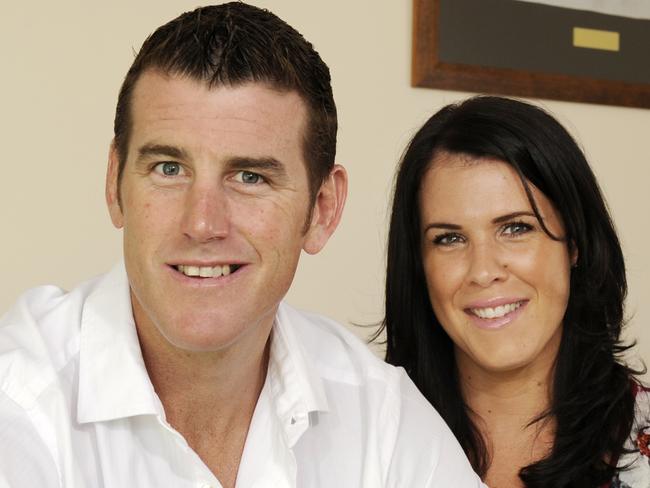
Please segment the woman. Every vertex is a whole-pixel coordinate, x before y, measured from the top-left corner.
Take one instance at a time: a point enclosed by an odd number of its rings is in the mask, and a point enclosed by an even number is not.
[[[387,362],[402,366],[454,431],[475,469],[491,487],[599,487],[650,486],[647,441],[642,429],[648,422],[648,395],[633,376],[638,373],[622,363],[621,354],[629,348],[620,341],[626,285],[624,262],[619,242],[597,182],[580,149],[564,128],[543,110],[519,101],[494,97],[478,97],[439,110],[415,135],[405,153],[397,175],[389,235],[386,294]]]

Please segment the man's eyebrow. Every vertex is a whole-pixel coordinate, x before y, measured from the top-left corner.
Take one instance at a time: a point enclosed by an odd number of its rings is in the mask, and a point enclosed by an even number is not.
[[[277,178],[283,178],[287,176],[287,173],[285,165],[273,157],[230,157],[227,162],[228,169],[232,171],[239,170],[251,171],[252,172],[259,171]]]
[[[188,159],[188,154],[184,149],[176,146],[161,144],[145,144],[138,149],[138,160],[148,157],[155,156],[162,156],[177,159]]]
[[[278,160],[272,157],[257,157],[238,156],[228,158],[226,162],[227,167],[229,171],[244,170],[255,172],[259,171],[278,178],[283,178],[287,176],[285,165]],[[144,145],[138,149],[138,161],[151,157],[166,157],[178,160],[185,160],[189,159],[189,154],[183,148],[171,145],[153,143]]]

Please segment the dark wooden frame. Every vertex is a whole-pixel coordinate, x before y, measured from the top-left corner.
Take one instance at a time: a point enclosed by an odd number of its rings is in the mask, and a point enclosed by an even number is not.
[[[437,49],[437,23],[439,18],[440,0],[413,0],[413,40],[412,85],[418,87],[436,88],[484,93],[494,93],[518,96],[635,107],[650,108],[650,84],[598,80],[586,77],[537,73],[527,71],[440,62]]]

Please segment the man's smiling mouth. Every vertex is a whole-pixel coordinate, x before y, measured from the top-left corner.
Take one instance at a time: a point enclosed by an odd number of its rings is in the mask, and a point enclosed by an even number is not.
[[[217,278],[223,276],[227,276],[237,271],[243,265],[239,264],[227,264],[225,265],[217,265],[212,267],[208,266],[177,265],[173,266],[175,269],[186,276],[194,278]]]

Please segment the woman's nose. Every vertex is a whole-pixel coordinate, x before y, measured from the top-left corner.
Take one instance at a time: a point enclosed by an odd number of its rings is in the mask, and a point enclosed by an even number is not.
[[[507,277],[507,263],[502,251],[497,243],[490,240],[472,243],[469,257],[470,261],[468,271],[468,280],[472,283],[479,285],[481,287],[489,287],[493,282],[504,281]]]

